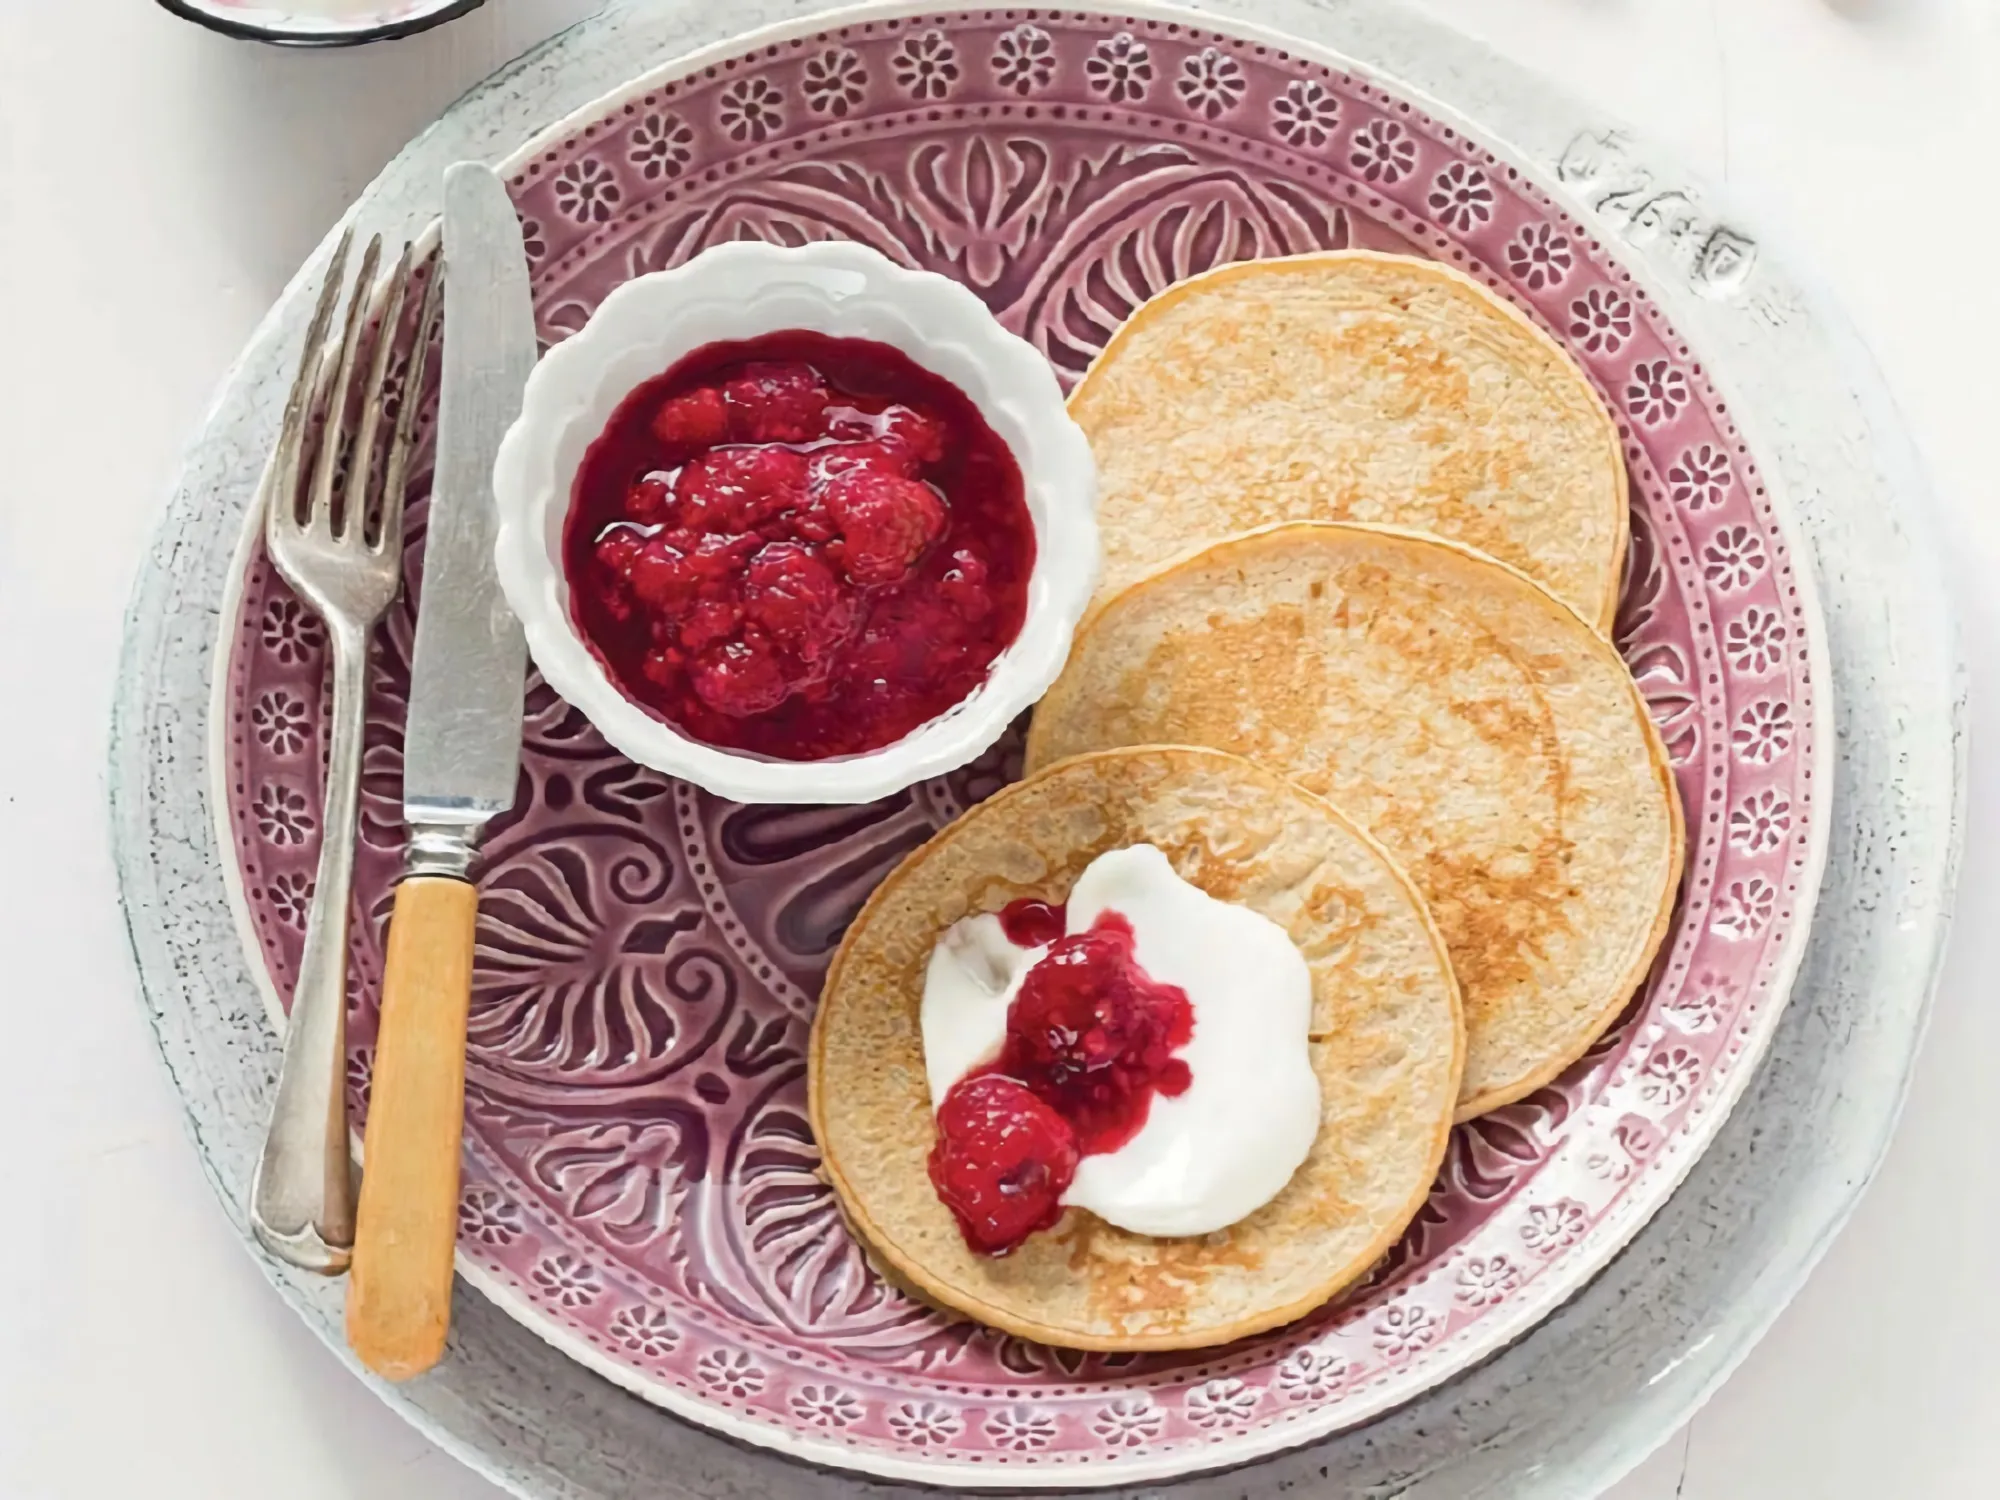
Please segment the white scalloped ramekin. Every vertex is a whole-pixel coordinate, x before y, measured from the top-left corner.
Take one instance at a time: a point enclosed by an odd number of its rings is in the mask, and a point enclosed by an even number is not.
[[[1044,694],[1066,660],[1073,631],[1094,588],[1099,568],[1095,467],[1086,438],[1068,416],[1053,370],[1031,345],[1004,330],[972,292],[941,275],[904,269],[858,243],[815,243],[793,248],[747,242],[713,246],[684,267],[640,276],[610,294],[580,332],[548,351],[527,382],[520,416],[500,447],[493,478],[499,519],[496,550],[499,581],[525,632],[529,653],[550,687],[583,712],[615,748],[640,763],[743,802],[841,803],[870,801],[966,764],[994,743],[1012,720]],[[890,745],[868,753],[816,761],[780,761],[711,746],[689,738],[633,701],[615,685],[573,622],[562,558],[563,533],[578,467],[620,403],[638,386],[704,345],[794,329],[890,344],[964,392],[1011,451],[1021,471],[1037,547],[1021,634],[996,660],[985,682],[959,704]]]

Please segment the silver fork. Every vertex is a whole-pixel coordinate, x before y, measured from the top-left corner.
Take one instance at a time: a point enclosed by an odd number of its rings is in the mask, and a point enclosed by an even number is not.
[[[332,651],[332,718],[321,843],[314,892],[272,1113],[254,1177],[249,1217],[259,1240],[275,1255],[297,1266],[331,1275],[347,1269],[356,1215],[344,1094],[346,951],[369,655],[372,630],[400,587],[405,479],[425,363],[440,304],[441,269],[434,272],[418,311],[400,406],[382,463],[380,492],[371,492],[387,377],[413,274],[414,247],[406,245],[382,288],[374,287],[383,244],[377,235],[366,247],[336,342],[328,342],[351,242],[351,230],[337,245],[306,336],[305,348],[262,488],[267,552],[291,588],[323,620]],[[371,306],[380,310],[362,389],[349,417],[353,375],[368,334]],[[309,481],[304,471],[308,439],[317,425],[320,437]]]

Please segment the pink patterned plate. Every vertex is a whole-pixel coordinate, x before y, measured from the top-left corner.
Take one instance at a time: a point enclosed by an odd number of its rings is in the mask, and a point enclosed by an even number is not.
[[[1292,1327],[1203,1355],[1141,1358],[1055,1352],[931,1313],[878,1280],[842,1229],[805,1123],[803,1050],[818,980],[846,920],[896,858],[1018,771],[1013,742],[967,770],[868,807],[788,808],[729,805],[622,761],[544,687],[532,685],[518,810],[489,839],[471,1041],[460,1269],[487,1295],[579,1361],[692,1421],[819,1463],[944,1484],[1069,1488],[1170,1477],[1245,1461],[1367,1419],[1502,1347],[1576,1290],[1664,1201],[1719,1125],[1771,1035],[1799,954],[1825,843],[1825,807],[1813,794],[1828,709],[1808,585],[1720,394],[1644,288],[1519,164],[1383,86],[1278,44],[1135,4],[1123,16],[1032,10],[850,15],[838,29],[795,24],[640,80],[548,133],[511,162],[545,338],[565,338],[618,283],[732,238],[851,238],[966,282],[1072,380],[1132,307],[1175,280],[1227,259],[1360,244],[1447,259],[1507,295],[1569,346],[1617,413],[1634,484],[1634,547],[1618,635],[1670,747],[1691,824],[1690,868],[1675,931],[1627,1018],[1557,1085],[1458,1131],[1440,1182],[1410,1233],[1364,1290]],[[226,635],[217,798],[237,860],[237,894],[277,998],[293,984],[316,849],[323,662],[321,634],[251,545]],[[400,848],[400,745],[413,615],[408,599],[383,630],[366,762],[353,962],[352,1103],[365,1109],[385,921]],[[1727,286],[1753,251],[1724,232],[1683,225],[1703,277]]]

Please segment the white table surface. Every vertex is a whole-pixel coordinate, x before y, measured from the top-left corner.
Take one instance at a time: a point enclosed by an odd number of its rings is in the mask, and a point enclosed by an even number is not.
[[[381,1407],[286,1310],[216,1210],[132,996],[101,809],[105,729],[126,593],[182,446],[235,352],[308,249],[395,148],[489,69],[593,7],[594,0],[493,0],[480,14],[414,41],[341,54],[285,54],[208,35],[139,0],[0,0],[0,287],[7,329],[0,375],[0,692],[14,727],[0,735],[0,907],[10,1063],[0,1081],[0,1498],[49,1500],[146,1494],[154,1500],[494,1500],[496,1493]],[[1430,8],[1627,118],[1730,187],[1792,259],[1824,280],[1873,349],[1930,465],[1946,516],[1974,671],[2000,654],[2000,523],[1986,451],[1999,424],[2000,274],[1992,263],[2000,222],[1990,145],[2000,134],[2000,6],[1993,0],[1431,0]],[[2000,1010],[1983,981],[2000,958],[2000,866],[1984,836],[2000,830],[1994,771],[1976,768],[1959,931],[1906,1117],[1880,1179],[1797,1303],[1705,1411],[1612,1494],[1615,1500],[1910,1500],[2000,1493],[2000,1175],[1989,1167],[2000,1124]],[[1992,702],[1975,685],[1975,745],[1987,742]]]

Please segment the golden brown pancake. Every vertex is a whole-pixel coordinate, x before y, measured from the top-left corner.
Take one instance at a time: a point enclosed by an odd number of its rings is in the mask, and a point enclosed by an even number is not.
[[[810,1115],[828,1176],[854,1229],[897,1276],[934,1301],[1021,1337],[1075,1348],[1150,1351],[1220,1344],[1300,1317],[1364,1274],[1397,1239],[1426,1196],[1445,1149],[1465,1049],[1458,994],[1442,941],[1411,885],[1380,846],[1321,801],[1271,772],[1209,749],[1152,746],[1086,756],[1057,765],[977,806],[906,859],[872,896],[844,938],[824,987],[809,1054]],[[971,1252],[926,1175],[935,1136],[918,1020],[925,969],[937,938],[955,921],[1026,896],[1058,901],[1096,855],[1143,842],[1162,848],[1182,877],[1218,899],[1239,902],[1284,926],[1309,963],[1314,995],[1312,1057],[1323,1093],[1322,1129],[1311,1153],[1276,1199],[1227,1230],[1198,1238],[1166,1239],[1126,1233],[1076,1208],[1003,1259]]]
[[[1586,377],[1560,346],[1519,311],[1465,275],[1437,263],[1370,251],[1338,251],[1232,264],[1177,284],[1140,307],[1112,338],[1070,398],[1070,412],[1091,440],[1100,475],[1099,520],[1106,554],[1100,599],[1175,556],[1246,530],[1288,520],[1359,521],[1407,526],[1474,546],[1536,578],[1607,634],[1614,615],[1628,538],[1627,483],[1616,428]]]
[[[1030,769],[1079,753],[1126,744],[1195,742],[1237,752],[1292,778],[1366,827],[1408,871],[1445,936],[1464,995],[1469,1047],[1459,1118],[1517,1100],[1555,1077],[1606,1029],[1642,979],[1668,926],[1684,855],[1681,809],[1663,748],[1631,676],[1612,647],[1570,608],[1520,573],[1458,545],[1408,532],[1350,525],[1287,523],[1225,542],[1155,572],[1104,603],[1079,634],[1064,674],[1036,710],[1027,748]]]

